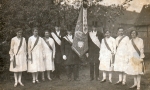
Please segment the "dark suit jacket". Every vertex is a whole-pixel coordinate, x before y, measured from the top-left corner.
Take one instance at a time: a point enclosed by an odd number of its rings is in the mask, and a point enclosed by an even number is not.
[[[89,47],[88,45],[89,49],[88,48],[89,57],[88,58],[89,62],[99,62],[98,57],[99,59],[99,54],[100,48],[96,45],[94,44],[89,34],[88,36],[88,43]],[[97,35],[100,42],[101,42],[101,41],[104,37],[104,35],[100,32],[97,31]]]
[[[73,45],[71,44],[67,41],[67,40],[63,38],[62,40],[61,49],[62,55],[66,55],[67,59],[68,60],[64,60],[64,65],[70,65],[79,64],[80,63],[79,56],[73,51],[71,47]]]
[[[63,60],[62,59],[61,47],[62,46],[58,44],[53,37],[52,37],[55,43],[56,52],[55,53],[55,61],[54,59],[55,63],[62,63]],[[58,38],[62,41],[62,37],[63,37],[61,33],[60,31],[61,37]],[[58,34],[54,31],[54,32],[56,35]]]

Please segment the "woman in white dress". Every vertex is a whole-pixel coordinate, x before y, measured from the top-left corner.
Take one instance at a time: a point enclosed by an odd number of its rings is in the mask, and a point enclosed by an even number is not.
[[[44,60],[45,60],[44,49],[43,44],[44,42],[43,37],[42,39],[39,35],[38,37],[38,28],[33,28],[33,36],[29,37],[28,44],[28,72],[32,73],[33,81],[34,84],[35,82],[39,83],[38,76],[38,72],[42,72],[45,71]]]
[[[27,70],[26,53],[27,55],[26,50],[26,41],[24,37],[22,37],[22,29],[18,28],[17,30],[16,28],[16,32],[17,36],[12,38],[11,41],[10,52],[9,50],[10,58],[10,62],[11,60],[10,65],[10,71],[13,72],[14,72],[14,74],[15,82],[14,87],[16,87],[18,83],[22,86],[24,86],[21,81],[22,76],[22,72]]]
[[[126,83],[126,75],[125,71],[127,67],[128,59],[128,50],[127,46],[129,41],[129,37],[125,35],[124,34],[124,29],[122,28],[118,28],[118,33],[119,35],[116,39],[116,43],[117,47],[115,56],[114,67],[114,71],[117,71],[119,74],[119,81],[117,81],[116,85],[122,84],[123,85],[127,84]]]
[[[138,32],[134,30],[132,32],[131,30],[131,34],[130,32],[132,38],[129,42],[128,47],[129,53],[128,51],[129,55],[129,61],[128,66],[126,72],[128,75],[133,75],[134,77],[134,85],[129,88],[136,88],[137,86],[137,90],[140,90],[140,87],[141,75],[145,74],[144,73],[144,65],[143,58],[145,57],[144,52],[144,47],[143,40],[137,36],[138,34]]]
[[[52,71],[52,73],[55,69],[54,63],[55,53],[55,43],[53,39],[48,36],[50,35],[48,29],[46,32],[45,30],[45,33],[44,42],[45,40],[44,45],[45,59],[44,65],[45,63],[45,69],[47,72],[47,76],[48,80],[52,80],[50,77],[50,71]],[[44,71],[42,74],[42,80],[45,81],[44,75]]]
[[[106,72],[110,73],[109,74],[109,82],[112,83],[112,71],[111,73],[113,66],[113,58],[116,51],[116,46],[115,39],[114,38],[110,36],[110,31],[106,30],[108,31],[105,31],[105,38],[103,39],[102,40],[101,46],[99,59],[100,61],[99,70],[103,71],[103,80],[102,78],[101,82],[105,82],[106,80]]]

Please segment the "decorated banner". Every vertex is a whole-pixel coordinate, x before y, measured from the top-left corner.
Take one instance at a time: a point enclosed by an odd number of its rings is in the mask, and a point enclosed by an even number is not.
[[[79,56],[80,57],[87,52],[88,48],[88,35],[87,20],[87,8],[84,8],[82,7],[79,14],[77,22],[75,29],[74,41],[73,42],[72,48]]]

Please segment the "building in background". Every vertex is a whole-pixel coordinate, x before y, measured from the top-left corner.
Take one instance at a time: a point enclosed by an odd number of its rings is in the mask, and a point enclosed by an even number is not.
[[[111,22],[107,21],[107,18],[103,16],[99,17],[100,18],[102,19],[98,20],[97,17],[90,16],[88,20],[88,26],[90,31],[91,29],[91,27],[92,23],[96,22],[98,29],[98,30],[103,32],[103,28],[106,28],[110,30],[112,34],[113,37],[116,37],[117,35],[117,31],[118,27],[123,27],[126,33],[126,35],[129,35],[130,30],[127,30],[131,27],[134,27],[135,26],[135,22],[139,14],[140,13],[129,11],[123,11],[123,14],[121,15],[114,19],[116,20],[112,21],[114,22],[110,21]]]
[[[135,26],[137,30],[139,33],[139,37],[141,37],[144,41],[144,48],[146,53],[150,53],[150,5],[144,5],[138,17],[135,22]]]

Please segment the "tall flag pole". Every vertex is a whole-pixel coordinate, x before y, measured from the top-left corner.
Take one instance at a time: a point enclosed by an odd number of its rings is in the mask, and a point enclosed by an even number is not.
[[[88,32],[87,17],[87,0],[83,0],[83,4],[80,11],[77,22],[75,29],[74,38],[72,46],[72,48],[79,56],[80,57],[86,53],[88,49]]]

